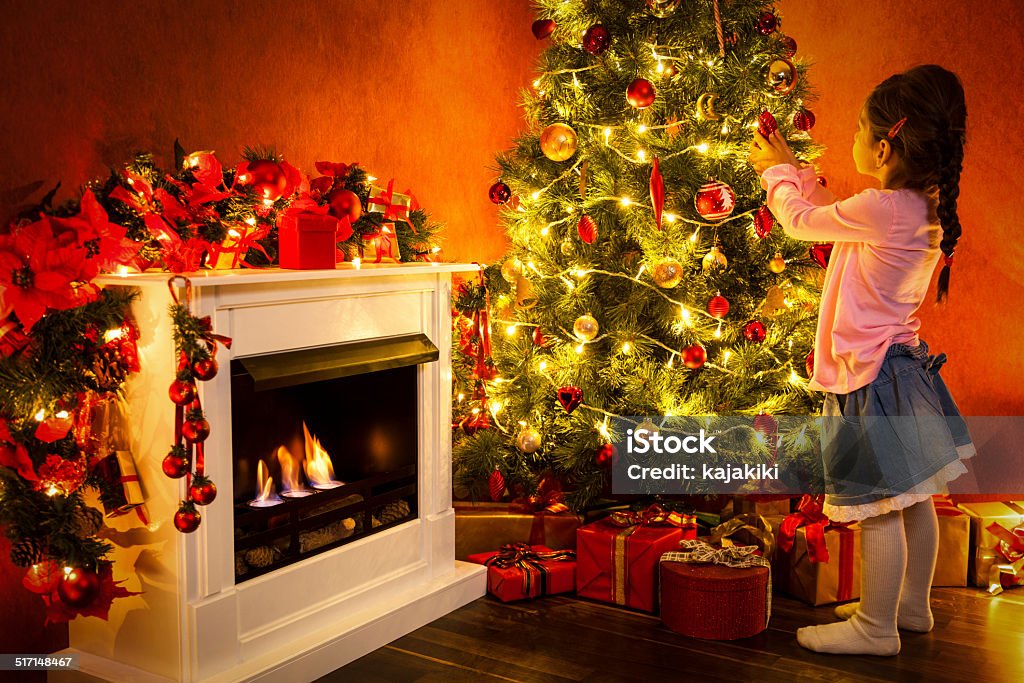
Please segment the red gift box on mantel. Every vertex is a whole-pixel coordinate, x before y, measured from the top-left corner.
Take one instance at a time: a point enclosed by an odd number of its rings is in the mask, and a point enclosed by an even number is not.
[[[666,511],[659,506],[654,505],[642,512],[614,512],[607,518],[577,529],[577,560],[576,589],[579,596],[608,602],[654,613],[657,606],[658,561],[663,553],[676,549],[684,538],[695,539],[697,530],[695,517]]]
[[[767,628],[771,613],[771,575],[770,562],[759,554],[757,546],[735,546],[718,549],[701,540],[683,540],[679,551],[664,553],[660,559],[660,602],[662,622],[671,630],[690,637],[718,640],[732,640],[754,636]]]
[[[499,551],[475,554],[468,557],[469,562],[486,565],[488,569],[488,592],[504,602],[534,598],[546,595],[572,592],[575,586],[575,552],[567,550],[554,551],[544,546],[517,543],[504,545]]]
[[[306,270],[335,269],[338,226],[338,219],[327,214],[328,206],[320,206],[309,200],[298,200],[278,218],[279,262],[281,268]]]

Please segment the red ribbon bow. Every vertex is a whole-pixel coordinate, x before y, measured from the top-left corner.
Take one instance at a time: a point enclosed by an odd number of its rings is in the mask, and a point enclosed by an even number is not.
[[[527,497],[516,498],[511,503],[511,509],[518,512],[540,515],[546,513],[555,514],[566,513],[569,509],[564,500],[565,496],[557,479],[553,476],[545,475],[541,480],[535,493]]]
[[[410,214],[412,209],[411,204],[412,200],[411,195],[407,194],[410,198],[410,205],[398,204],[394,203],[394,179],[389,181],[386,190],[377,195],[369,198],[369,203],[380,205],[384,207],[383,215],[386,220],[400,221],[405,222],[409,225],[414,234],[418,234],[410,219]]]
[[[494,566],[501,569],[515,567],[523,570],[523,592],[528,598],[546,594],[548,571],[543,562],[575,561],[576,553],[571,550],[564,550],[541,552],[524,543],[504,544],[497,553],[483,562],[487,566]]]
[[[381,263],[385,250],[389,255],[391,252],[391,237],[392,233],[387,224],[379,226],[376,231],[363,234],[363,239],[369,239],[374,240],[376,255],[375,263]]]
[[[696,518],[690,515],[684,515],[680,513],[666,510],[658,504],[653,504],[644,511],[615,511],[608,518],[609,522],[619,527],[642,526],[674,526],[680,528],[696,524]]]
[[[851,523],[839,523],[831,521],[823,512],[823,497],[804,494],[800,500],[797,511],[787,516],[781,524],[778,535],[778,547],[787,553],[793,548],[796,530],[804,526],[807,540],[808,556],[811,562],[828,563],[830,558],[824,536],[826,529],[848,530]]]

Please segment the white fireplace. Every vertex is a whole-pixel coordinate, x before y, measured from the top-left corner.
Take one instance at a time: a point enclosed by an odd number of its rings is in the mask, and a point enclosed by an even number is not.
[[[115,601],[108,621],[83,617],[70,624],[70,651],[80,653],[83,672],[109,680],[246,681],[311,681],[485,594],[485,568],[454,560],[454,520],[451,502],[451,374],[450,311],[451,273],[474,268],[447,264],[425,264],[355,268],[348,264],[336,271],[288,271],[276,270],[211,271],[192,275],[195,314],[211,316],[216,332],[233,338],[232,348],[218,351],[220,371],[213,380],[199,384],[201,401],[213,431],[206,443],[206,471],[219,488],[216,501],[203,509],[200,529],[185,536],[170,522],[184,493],[184,481],[167,479],[160,464],[173,440],[174,410],[166,392],[175,370],[166,273],[103,278],[104,285],[136,287],[142,293],[133,310],[141,330],[140,351],[142,370],[127,386],[134,453],[146,493],[150,524],[146,526],[133,516],[110,520],[109,540],[114,543],[115,579],[126,579],[125,588],[143,593]],[[231,360],[371,340],[398,338],[422,334],[439,350],[439,360],[415,366],[415,400],[418,407],[414,518],[240,582],[236,577],[232,439]]]

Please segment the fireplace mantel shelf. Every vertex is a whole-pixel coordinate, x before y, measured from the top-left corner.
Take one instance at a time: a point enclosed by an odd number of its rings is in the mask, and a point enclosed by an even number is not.
[[[407,276],[437,273],[474,272],[481,268],[477,264],[443,263],[362,264],[358,267],[351,263],[340,263],[336,269],[326,270],[291,270],[276,268],[260,268],[225,270],[206,270],[182,274],[191,280],[193,287],[275,283],[298,281],[378,277],[396,275]],[[172,274],[165,272],[148,272],[119,275],[102,275],[93,281],[103,285],[122,285],[165,284]]]

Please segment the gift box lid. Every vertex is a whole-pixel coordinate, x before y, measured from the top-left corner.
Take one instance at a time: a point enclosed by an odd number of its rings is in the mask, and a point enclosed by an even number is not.
[[[300,213],[284,213],[279,220],[279,229],[288,230],[297,230],[301,232],[337,232],[339,220],[331,215],[309,212]]]
[[[768,566],[736,568],[714,564],[666,561],[661,563],[661,579],[664,585],[672,585],[705,592],[726,592],[760,590],[767,585],[769,573]]]

